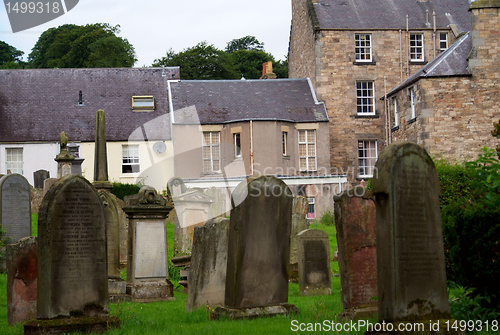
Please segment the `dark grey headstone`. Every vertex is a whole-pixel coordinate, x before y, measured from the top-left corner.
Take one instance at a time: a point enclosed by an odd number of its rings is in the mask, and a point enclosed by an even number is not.
[[[405,143],[403,144],[394,144],[384,149],[377,161],[373,187],[376,202],[377,240],[378,302],[379,320],[389,322],[407,320],[432,320],[449,318],[450,312],[448,300],[439,199],[440,189],[438,176],[432,160],[425,150],[416,144]]]
[[[303,231],[298,234],[298,263],[299,285],[301,294],[306,295],[322,295],[331,293],[330,266],[328,234],[321,230],[309,229]]]
[[[30,186],[26,179],[21,174],[10,174],[0,178],[0,225],[5,231],[5,237],[8,243],[14,243],[22,238],[31,236],[31,203]]]
[[[50,319],[62,316],[79,315],[87,316],[104,314],[108,300],[108,286],[106,260],[106,247],[105,224],[102,204],[97,192],[90,183],[81,176],[69,175],[59,180],[52,186],[43,199],[39,214],[38,265],[38,289],[37,318],[42,319]]]
[[[289,260],[292,205],[293,196],[290,190],[284,182],[274,177],[262,176],[247,179],[239,184],[232,195],[233,209],[231,210],[228,251],[228,261],[226,281],[225,306],[232,308],[246,308],[277,305],[288,303],[288,266]]]
[[[43,189],[45,179],[51,178],[50,177],[50,172],[46,170],[39,170],[34,172],[34,187],[39,189]]]

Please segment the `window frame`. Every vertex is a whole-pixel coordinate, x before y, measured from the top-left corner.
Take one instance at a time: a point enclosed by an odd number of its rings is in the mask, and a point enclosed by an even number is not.
[[[409,40],[408,44],[409,50],[409,57],[411,62],[424,62],[425,60],[424,38],[424,34],[420,32],[411,32],[409,35]],[[417,36],[421,38],[419,39],[412,39],[412,37],[417,37]],[[412,46],[412,42],[416,44]],[[419,55],[421,55],[421,58],[418,58]],[[421,45],[418,45],[419,41]],[[414,51],[411,50],[414,49]]]
[[[306,215],[306,219],[314,219],[316,218],[315,205],[315,197],[307,197],[308,205]],[[312,208],[312,211],[309,210]]]
[[[439,49],[441,52],[447,50],[449,46],[448,37],[448,33],[446,32],[439,32]],[[444,49],[442,46],[443,41],[446,45],[446,46]],[[442,38],[444,35],[445,39]]]
[[[373,62],[372,38],[372,34],[370,33],[355,33],[355,62],[367,62],[365,63]],[[364,41],[363,41],[359,38],[364,35]],[[366,40],[369,44],[367,47],[367,45],[361,45],[364,43],[366,44]],[[365,39],[369,36],[368,40]],[[364,59],[360,57],[366,57]],[[369,57],[367,59],[366,56],[367,56]],[[368,50],[368,52],[365,51]]]
[[[298,129],[298,137],[299,167],[299,171],[304,172],[312,172],[317,171],[317,149],[316,145],[317,139],[317,134],[316,129]],[[301,145],[305,145],[305,151],[306,155],[301,155]],[[309,133],[312,132],[314,136],[313,142],[309,142]],[[310,167],[310,159],[314,158],[314,167]],[[309,154],[311,146],[314,152],[314,156]],[[304,137],[305,141],[301,141],[301,133],[304,133]],[[305,160],[305,168],[302,167],[301,160]]]
[[[375,164],[378,158],[378,153],[377,140],[365,139],[367,140],[358,140],[358,178],[362,179],[371,178],[373,177],[373,173],[375,168]],[[366,155],[366,153],[370,153],[374,150],[375,156],[370,155]],[[370,146],[371,143],[373,143],[373,147]],[[361,143],[363,145],[360,147]],[[369,164],[371,162],[374,164]],[[368,147],[365,145],[368,144]]]
[[[288,132],[286,131],[282,131],[282,155],[284,156],[288,156]]]
[[[202,170],[204,174],[212,174],[221,173],[221,154],[220,149],[221,131],[203,131],[202,142]],[[218,139],[217,143],[214,143],[213,136],[215,133],[218,134]],[[205,156],[205,148],[209,148],[209,156],[207,159]],[[210,164],[210,169],[208,172],[205,166],[207,160]],[[205,135],[209,133],[209,144],[205,140]],[[214,157],[215,148],[217,147],[218,157]],[[215,169],[215,161],[218,165],[218,169]]]
[[[234,157],[237,158],[242,157],[241,148],[241,133],[237,132],[239,133],[233,133],[234,154]],[[220,136],[219,139],[220,141]]]
[[[129,144],[125,145],[122,145],[122,173],[127,175],[136,174],[140,173],[140,149],[138,144],[134,145],[135,144]],[[126,171],[129,169],[125,169],[126,165],[130,167],[130,171]]]
[[[143,111],[141,112],[154,111],[155,109],[155,101],[154,96],[150,95],[146,96],[132,96],[132,110],[135,111]],[[149,104],[144,104],[150,101],[149,100],[152,102]],[[138,104],[140,102],[143,104]]]
[[[411,114],[410,121],[415,119],[416,117],[416,99],[415,90],[414,86],[410,86],[412,87],[409,87],[410,98],[411,110]]]
[[[24,148],[22,147],[11,147],[5,149],[5,153],[6,157],[5,161],[6,171],[7,174],[11,173],[15,173],[23,175],[24,171]],[[19,159],[13,160],[8,158],[14,158],[12,157],[21,158]],[[16,151],[16,152],[15,156],[12,152]],[[20,151],[20,156],[19,154]]]
[[[399,126],[399,112],[398,107],[397,98],[395,95],[392,99],[393,109],[394,120],[393,125],[394,128]]]
[[[369,115],[370,116],[376,115],[375,104],[375,85],[374,81],[370,80],[362,81],[364,80],[356,81],[356,114],[359,116]],[[371,111],[365,112],[361,110],[366,108],[371,109]],[[367,88],[358,86],[362,85],[367,83]],[[368,92],[368,95],[363,95],[364,90]],[[369,103],[364,103],[364,100],[369,100]],[[359,94],[361,91],[361,95]]]

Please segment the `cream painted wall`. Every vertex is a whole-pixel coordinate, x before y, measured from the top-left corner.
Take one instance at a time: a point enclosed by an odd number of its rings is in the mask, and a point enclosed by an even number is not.
[[[173,148],[172,141],[125,141],[123,142],[107,142],[108,174],[109,181],[113,182],[130,183],[132,184],[139,183],[153,187],[159,191],[166,190],[167,181],[173,177]],[[139,145],[139,151],[140,173],[122,173],[122,145]],[[80,143],[80,156],[85,159],[82,165],[82,173],[88,180],[93,181],[94,175],[94,143]],[[158,142],[163,142],[167,149],[162,153],[158,153],[154,151],[153,146]]]

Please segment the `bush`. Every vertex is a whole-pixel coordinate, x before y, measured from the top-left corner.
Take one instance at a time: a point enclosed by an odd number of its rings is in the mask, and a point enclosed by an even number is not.
[[[320,219],[320,223],[327,226],[334,226],[334,213],[333,213],[329,210],[328,210],[324,212]]]
[[[142,186],[135,184],[113,183],[113,186],[111,190],[111,193],[122,200],[124,200],[125,196],[137,194]]]

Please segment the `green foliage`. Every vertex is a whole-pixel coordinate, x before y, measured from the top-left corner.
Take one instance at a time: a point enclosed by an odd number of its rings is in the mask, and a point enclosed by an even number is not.
[[[113,186],[111,190],[111,193],[122,200],[126,197],[125,196],[137,194],[142,186],[135,184],[114,183],[113,182]]]
[[[335,224],[334,217],[334,213],[329,210],[325,211],[321,217],[319,222],[324,225],[329,226],[334,226]]]
[[[227,43],[225,50],[227,53],[231,53],[242,50],[251,51],[264,51],[264,43],[261,43],[256,37],[252,36],[246,36],[241,38],[235,39]]]
[[[453,164],[443,160],[434,161],[438,174],[441,188],[440,203],[441,210],[442,209],[451,203],[453,203],[461,199],[470,199],[472,196],[472,181],[464,164]]]
[[[493,123],[494,128],[495,129],[491,131],[492,136],[498,138],[500,138],[500,119],[498,123]],[[498,158],[500,159],[500,143],[496,148]]]
[[[489,303],[488,299],[478,294],[474,294],[473,288],[465,289],[453,282],[448,282],[449,300],[452,318],[458,320],[480,320],[482,321],[499,319],[500,315],[500,311],[484,307]]]
[[[262,75],[262,73],[263,63],[274,59],[271,55],[263,51],[250,50],[239,50],[232,53],[231,52],[231,56],[235,65],[235,69],[246,79],[259,79]]]
[[[113,27],[108,24],[92,24],[81,26],[71,24],[67,24],[56,28],[51,28],[42,33],[29,56],[29,68],[79,68],[102,67],[131,67],[136,61],[134,47],[125,39],[116,36],[119,32],[119,25]]]
[[[0,69],[12,69],[23,68],[24,63],[21,58],[24,52],[19,50],[12,46],[0,40]]]

